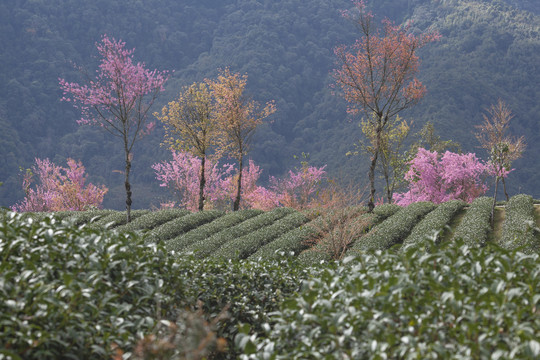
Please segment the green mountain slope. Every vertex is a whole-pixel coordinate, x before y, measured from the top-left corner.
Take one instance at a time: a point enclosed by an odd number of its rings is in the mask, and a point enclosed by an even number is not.
[[[8,206],[23,197],[17,169],[29,167],[35,157],[48,157],[59,163],[70,157],[82,160],[93,182],[104,183],[111,189],[105,200],[105,207],[120,209],[123,203],[122,176],[114,171],[122,168],[122,154],[114,139],[96,129],[76,126],[78,115],[67,103],[61,103],[57,78],[80,79],[71,61],[93,71],[97,62],[94,44],[103,33],[126,40],[128,47],[136,47],[135,57],[150,67],[176,71],[154,110],[175,97],[181,86],[216,75],[218,68],[230,66],[233,71],[247,73],[249,92],[258,101],[276,100],[278,110],[272,121],[259,129],[251,157],[264,169],[263,180],[269,175],[279,175],[295,164],[292,155],[309,152],[314,165],[327,164],[331,175],[364,183],[367,163],[364,157],[346,158],[345,154],[360,135],[357,118],[347,118],[344,101],[332,94],[330,74],[334,65],[333,47],[343,43],[351,44],[356,36],[354,26],[341,18],[339,10],[352,6],[348,0],[316,0],[308,2],[297,0],[178,1],[160,0],[151,3],[123,0],[90,2],[67,0],[52,3],[36,0],[24,2],[7,1],[0,4],[0,120],[0,182],[0,205]],[[540,148],[538,122],[540,91],[537,87],[540,75],[540,8],[535,0],[484,1],[478,0],[386,0],[369,2],[376,14],[390,17],[398,23],[412,19],[415,32],[435,27],[444,36],[442,40],[423,49],[420,77],[429,90],[426,97],[417,107],[402,115],[420,126],[427,120],[433,121],[444,138],[462,142],[466,151],[478,151],[471,129],[472,125],[480,123],[484,109],[501,97],[516,114],[512,129],[519,135],[526,135],[529,146],[523,159],[518,162],[509,182],[512,193],[525,192],[539,198],[540,169],[534,168]],[[168,195],[158,185],[150,165],[168,158],[167,150],[158,146],[163,132],[159,130],[135,147],[133,175],[134,207],[141,208],[159,205],[159,198]]]

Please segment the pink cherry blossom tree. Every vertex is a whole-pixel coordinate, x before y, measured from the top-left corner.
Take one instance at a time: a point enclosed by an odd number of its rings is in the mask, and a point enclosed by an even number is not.
[[[86,84],[71,83],[59,78],[60,85],[64,92],[63,100],[73,102],[74,106],[81,111],[82,116],[78,123],[82,125],[98,125],[113,135],[122,139],[125,158],[125,181],[127,220],[131,221],[132,192],[129,178],[132,160],[132,150],[136,140],[152,130],[154,123],[147,123],[147,117],[149,110],[168,77],[167,72],[152,71],[145,68],[145,63],[133,63],[133,50],[126,49],[124,42],[104,35],[100,43],[96,45],[101,58],[96,80],[88,80]]]
[[[458,154],[447,151],[441,157],[436,151],[432,152],[420,147],[416,156],[410,163],[409,171],[405,174],[405,179],[409,184],[409,192],[396,194],[395,201],[398,205],[406,206],[414,202],[429,201],[436,203],[440,203],[455,199],[471,202],[477,197],[485,193],[487,188],[483,181],[485,176],[489,170],[489,166],[479,160],[474,153]]]
[[[280,206],[287,206],[299,209],[303,209],[311,205],[313,201],[318,194],[326,174],[324,167],[316,168],[303,164],[302,168],[290,172],[286,178],[281,179],[270,177],[270,187],[266,188],[257,184],[263,170],[250,159],[247,166],[243,168],[241,189],[242,197],[239,208],[250,208],[268,210]],[[178,205],[193,211],[198,210],[199,188],[199,182],[201,159],[187,152],[173,151],[173,161],[157,163],[152,166],[156,174],[156,178],[161,182],[160,186],[169,188],[178,200]],[[204,196],[206,200],[205,208],[216,208],[225,209],[230,207],[236,199],[238,191],[238,175],[235,166],[230,164],[220,165],[214,160],[207,160],[205,164],[207,177]]]
[[[105,186],[98,187],[90,183],[86,185],[85,169],[81,162],[77,162],[71,158],[67,160],[68,167],[64,168],[56,165],[48,159],[41,160],[36,158],[36,163],[32,169],[28,169],[23,178],[23,189],[25,190],[26,196],[22,201],[12,207],[12,210],[19,212],[40,211],[64,211],[69,210],[82,211],[91,208],[100,208],[104,197],[108,190]],[[37,177],[37,186],[32,189],[32,184]]]

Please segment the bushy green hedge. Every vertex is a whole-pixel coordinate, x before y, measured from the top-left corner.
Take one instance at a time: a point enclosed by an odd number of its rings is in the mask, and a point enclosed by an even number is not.
[[[123,225],[127,223],[127,211],[115,211],[111,213],[90,224],[89,223],[89,227],[95,229],[106,227],[110,228],[114,228]],[[132,221],[150,212],[149,210],[131,210],[131,217]]]
[[[234,238],[227,242],[215,252],[212,255],[213,258],[229,259],[244,259],[256,252],[260,248],[280,236],[306,223],[309,219],[302,212],[293,212],[270,225],[262,228],[238,238]]]
[[[437,208],[425,216],[413,229],[411,233],[403,242],[402,250],[408,245],[420,242],[428,236],[435,237],[436,241],[439,242],[445,226],[448,225],[451,220],[466,204],[465,202],[458,200],[452,200],[438,205]]]
[[[373,210],[373,214],[377,215],[377,222],[380,222],[393,215],[399,211],[402,210],[402,207],[396,204],[381,204],[383,205],[376,206]]]
[[[0,222],[0,338],[0,353],[8,358],[41,359],[111,359],[114,345],[128,352],[137,340],[137,333],[151,332],[159,318],[174,320],[176,307],[184,297],[183,275],[162,246],[146,246],[141,238],[128,233],[123,234],[101,229],[93,230],[85,226],[79,227],[67,221],[62,222],[49,217],[37,222],[26,216],[12,213]]]
[[[236,344],[245,351],[241,359],[489,359],[540,359],[540,317],[538,313],[540,306],[540,262],[538,254],[530,255],[489,247],[471,247],[458,240],[432,247],[427,253],[423,251],[400,253],[378,251],[374,254],[363,254],[358,259],[337,267],[312,268],[313,277],[303,283],[300,293],[284,301],[279,311],[273,313],[265,336],[259,337],[248,332],[247,325],[236,338]]]
[[[245,210],[242,210],[229,213],[211,222],[198,227],[186,233],[169,240],[166,245],[169,250],[178,252],[195,243],[205,241],[206,239],[219,232],[225,230],[253,217],[264,213],[260,210],[249,209]]]
[[[466,211],[466,212],[460,223],[456,228],[452,239],[461,239],[467,243],[467,244],[484,246],[487,242],[489,233],[492,229],[491,224],[491,214],[493,199],[488,197],[480,197],[475,199]]]
[[[212,221],[225,214],[223,211],[214,210],[204,211],[189,214],[165,223],[153,229],[147,233],[147,242],[156,242],[160,241],[165,242],[173,238],[189,231],[195,228]]]
[[[125,231],[148,230],[153,229],[167,222],[180,217],[190,214],[189,210],[183,209],[164,209],[162,210],[156,211],[145,214],[133,220],[129,223],[116,228],[117,231]]]
[[[264,227],[272,224],[279,219],[294,212],[295,210],[288,208],[277,208],[256,216],[228,229],[225,229],[204,240],[198,241],[187,247],[182,251],[185,253],[193,253],[194,257],[202,259],[212,254],[227,242],[250,233]]]
[[[247,258],[254,261],[260,260],[278,259],[284,256],[291,255],[297,255],[304,250],[309,247],[308,241],[316,237],[319,231],[317,229],[317,222],[318,218],[315,219],[292,230],[282,235],[273,241],[261,247],[253,254]]]
[[[393,215],[389,217],[381,223],[371,229],[369,233],[356,241],[349,252],[351,255],[359,251],[363,251],[384,250],[402,242],[408,235],[414,227],[423,217],[434,209],[435,205],[430,202],[418,202],[401,209]]]
[[[534,229],[536,228],[533,200],[531,196],[522,194],[513,196],[508,202],[506,206],[506,215],[503,225],[503,229],[500,241],[501,246],[510,249],[521,248],[521,251],[528,253],[538,253],[540,250],[540,240],[538,235]]]

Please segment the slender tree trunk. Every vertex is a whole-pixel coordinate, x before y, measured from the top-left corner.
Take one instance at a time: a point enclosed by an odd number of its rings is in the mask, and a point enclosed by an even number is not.
[[[381,133],[380,126],[377,126],[376,132],[377,130],[376,141],[374,151],[374,153],[371,159],[371,164],[369,170],[370,192],[370,196],[368,204],[368,212],[372,212],[375,206],[374,202],[375,200],[375,191],[376,193],[375,185],[375,171],[378,157],[379,153],[380,143],[380,139]]]
[[[204,209],[204,203],[205,199],[204,194],[204,190],[206,182],[205,173],[205,155],[203,155],[201,160],[201,164],[199,194],[199,211],[203,211]]]
[[[243,163],[243,159],[242,155],[239,159],[239,170],[237,186],[237,191],[236,198],[233,205],[233,211],[238,211],[239,209],[240,202],[241,198],[241,185],[242,181]]]
[[[506,189],[506,186],[504,177],[501,177],[501,178],[503,185],[504,193],[506,197],[506,200],[509,201],[509,196]]]
[[[128,148],[127,139],[124,139],[125,151],[126,158],[125,159],[126,163],[125,170],[125,178],[126,200],[127,222],[128,223],[132,222],[131,221],[131,206],[132,202],[131,195],[132,197],[131,187],[129,179],[131,166],[131,159],[130,152]]]
[[[499,177],[497,175],[496,177],[495,184],[495,188],[493,200],[491,214],[491,222],[492,228],[494,225],[494,214],[496,203],[497,194],[498,190]]]

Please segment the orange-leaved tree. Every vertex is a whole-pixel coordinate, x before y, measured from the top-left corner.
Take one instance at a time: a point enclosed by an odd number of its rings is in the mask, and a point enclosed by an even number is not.
[[[380,152],[383,135],[387,130],[391,119],[401,111],[414,105],[423,97],[426,91],[425,86],[415,78],[420,62],[416,51],[428,43],[437,39],[441,36],[435,32],[418,36],[408,33],[408,27],[398,27],[386,19],[382,21],[382,27],[377,27],[373,22],[374,15],[366,9],[366,5],[362,0],[354,1],[354,11],[343,11],[344,16],[355,24],[360,33],[360,38],[350,47],[342,45],[335,49],[338,67],[334,71],[334,77],[337,85],[341,88],[343,96],[350,104],[348,111],[353,114],[361,112],[365,114],[373,136],[368,139],[372,144],[371,164],[369,170],[370,194],[368,206],[371,211],[374,207],[375,191],[375,170]]]
[[[194,83],[190,86],[184,88],[176,101],[169,102],[168,105],[163,107],[161,114],[157,113],[154,114],[159,120],[165,124],[166,131],[165,142],[173,150],[177,150],[186,151],[201,159],[201,164],[199,178],[199,194],[198,211],[204,210],[206,178],[205,174],[206,160],[212,147],[216,144],[218,129],[215,113],[213,109],[214,104],[211,91],[207,83]]]
[[[249,151],[252,144],[253,136],[257,127],[261,124],[264,119],[275,112],[275,106],[273,102],[269,102],[262,108],[253,100],[247,97],[244,92],[247,82],[247,75],[241,75],[237,73],[232,73],[228,68],[221,71],[216,80],[206,80],[212,90],[216,103],[215,110],[219,125],[220,133],[217,140],[218,144],[218,152],[227,154],[231,157],[236,159],[238,163],[238,170],[236,192],[236,197],[233,204],[233,210],[237,211],[240,205],[242,180],[243,158]]]

